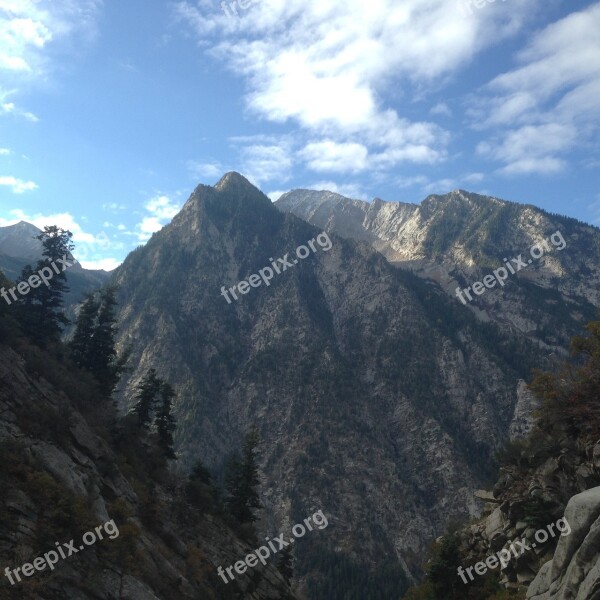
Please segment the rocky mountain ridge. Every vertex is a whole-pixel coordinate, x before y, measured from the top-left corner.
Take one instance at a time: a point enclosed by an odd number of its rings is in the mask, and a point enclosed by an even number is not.
[[[564,237],[566,248],[560,252],[552,248],[508,280],[505,287],[488,290],[465,304],[479,319],[498,323],[543,344],[546,348],[565,352],[571,336],[580,330],[581,324],[593,319],[600,304],[600,229],[569,218],[550,214],[538,208],[459,190],[443,195],[430,195],[419,205],[375,199],[370,203],[323,191],[294,190],[281,196],[276,206],[332,233],[369,243],[393,264],[411,270],[424,279],[435,281],[457,302],[456,288],[465,288],[504,265],[506,261],[523,255],[527,261],[530,247],[558,231]]]
[[[292,215],[282,214],[267,197],[238,174],[230,173],[214,187],[198,185],[179,214],[144,247],[130,254],[113,279],[120,287],[120,345],[132,347],[134,369],[124,383],[129,391],[151,366],[176,386],[179,397],[177,445],[183,466],[199,455],[213,469],[220,470],[226,449],[254,422],[263,438],[261,497],[267,509],[261,514],[263,531],[276,532],[304,518],[311,510],[322,509],[331,521],[321,543],[306,538],[297,548],[299,594],[314,599],[343,597],[358,590],[401,590],[413,573],[417,576],[422,550],[451,517],[479,514],[480,507],[471,492],[492,474],[494,453],[507,437],[530,366],[542,366],[547,358],[533,345],[478,320],[459,303],[446,297],[438,286],[394,267],[368,245],[331,235],[332,247],[326,252],[317,252],[230,304],[222,297],[221,290],[239,282],[317,236],[321,231]],[[337,591],[328,591],[328,577],[343,566],[366,574],[369,582],[337,582]]]

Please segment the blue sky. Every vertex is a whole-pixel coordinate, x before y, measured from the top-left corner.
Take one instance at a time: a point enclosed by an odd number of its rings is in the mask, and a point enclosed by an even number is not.
[[[224,10],[219,0],[158,1],[138,0],[0,0],[0,227],[24,219],[41,226],[52,222],[70,229],[79,248],[78,258],[89,268],[113,268],[177,213],[197,183],[214,184],[225,171],[238,170],[275,200],[281,192],[298,187],[325,189],[368,200],[374,197],[418,203],[430,193],[444,193],[459,188],[535,205],[600,225],[598,124],[600,117],[600,2],[577,0],[277,0],[228,0]]]

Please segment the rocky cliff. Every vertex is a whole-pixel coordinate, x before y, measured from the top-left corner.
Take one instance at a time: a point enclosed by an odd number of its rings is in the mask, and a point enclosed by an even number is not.
[[[600,595],[600,486],[581,493],[571,498],[564,513],[564,518],[569,524],[571,532],[566,536],[561,536],[552,559],[543,565],[526,593],[529,600],[566,600],[572,598],[576,600],[596,600]]]
[[[491,492],[479,491],[474,494],[483,503],[485,516],[453,530],[438,540],[429,562],[427,582],[419,588],[410,591],[406,599],[426,598],[433,600],[483,600],[503,598],[546,600],[597,600],[600,593],[600,547],[598,535],[600,506],[600,321],[588,325],[588,336],[574,339],[572,346],[573,360],[563,365],[555,365],[550,372],[538,373],[531,384],[529,392],[534,394],[540,408],[530,433],[507,445],[500,455],[500,474]]]
[[[430,195],[419,205],[375,199],[370,203],[323,191],[294,190],[283,195],[275,204],[280,210],[293,214],[321,228],[344,237],[368,242],[393,264],[410,269],[424,279],[435,281],[457,302],[456,288],[464,289],[500,268],[505,268],[506,261],[515,268],[516,274],[510,273],[504,286],[497,285],[479,296],[471,291],[472,300],[465,304],[479,319],[492,321],[542,343],[544,347],[564,352],[572,335],[580,333],[582,324],[594,318],[600,303],[600,232],[598,228],[564,217],[548,213],[531,205],[524,205],[460,190],[444,195]],[[541,258],[530,260],[530,248],[559,231],[565,244],[548,245]],[[514,260],[523,255],[524,267]]]
[[[120,288],[120,344],[132,346],[134,369],[124,384],[129,392],[150,366],[176,385],[179,396],[177,445],[183,466],[200,457],[218,472],[227,451],[251,424],[256,423],[263,439],[261,497],[265,505],[261,525],[265,532],[277,532],[321,508],[332,522],[322,537],[304,540],[296,548],[298,592],[313,600],[339,598],[369,590],[398,595],[421,564],[421,552],[452,517],[478,514],[480,507],[471,493],[494,473],[493,455],[509,434],[522,384],[531,366],[545,363],[544,352],[494,325],[479,322],[462,304],[446,296],[439,286],[393,266],[367,244],[332,235],[330,249],[319,248],[260,287],[249,288],[235,300],[227,301],[221,291],[247,279],[298,247],[316,239],[321,231],[294,216],[279,212],[262,193],[237,174],[231,172],[214,187],[199,185],[179,214],[144,247],[131,254],[114,277]],[[340,578],[339,572],[364,573],[364,579]]]
[[[265,569],[259,564],[252,575],[244,575],[225,586],[217,576],[217,565],[227,566],[245,556],[252,548],[218,517],[202,513],[186,504],[178,480],[158,469],[150,476],[128,431],[121,429],[110,401],[97,395],[89,376],[68,364],[64,356],[40,350],[19,336],[16,326],[0,318],[0,598],[8,600],[76,599],[81,600],[158,600],[251,598],[255,600],[292,599],[288,586],[279,573],[270,563]],[[16,573],[12,571],[71,541],[75,539],[74,552],[64,549],[65,558],[58,557],[53,570],[27,572],[27,567]],[[118,533],[87,547],[79,546],[82,536],[113,519]]]

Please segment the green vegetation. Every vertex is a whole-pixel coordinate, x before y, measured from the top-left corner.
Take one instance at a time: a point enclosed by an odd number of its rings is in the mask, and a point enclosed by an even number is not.
[[[397,561],[383,555],[374,570],[370,565],[360,563],[344,553],[313,545],[309,551],[304,551],[303,572],[317,572],[319,577],[308,580],[308,597],[312,600],[390,600],[400,598],[407,585],[406,578]]]
[[[572,338],[572,360],[561,367],[547,372],[537,371],[530,385],[531,389],[542,402],[536,424],[528,438],[508,444],[498,455],[499,464],[519,468],[523,481],[527,482],[530,471],[543,463],[551,456],[558,456],[561,451],[560,440],[573,440],[583,449],[588,441],[596,441],[600,433],[600,320],[587,324],[588,336]],[[434,544],[430,552],[425,580],[421,585],[410,589],[403,600],[502,600],[507,599],[520,600],[525,596],[513,595],[500,587],[496,570],[465,584],[461,583],[457,575],[458,565],[467,566],[486,558],[469,556],[461,549],[453,532],[449,532],[440,544]],[[522,519],[532,528],[542,528],[557,518],[557,505],[531,496],[522,507]],[[576,493],[574,482],[572,492]]]
[[[72,360],[80,367],[91,372],[98,382],[101,392],[108,397],[113,393],[124,370],[129,357],[129,352],[123,353],[119,358],[115,348],[116,332],[116,288],[112,286],[107,286],[96,295],[91,293],[82,305],[77,320],[75,333],[69,346]]]
[[[10,422],[23,433],[23,442],[3,441],[0,446],[0,526],[7,538],[27,541],[6,546],[1,556],[5,565],[17,566],[54,547],[54,543],[75,539],[99,525],[88,494],[76,494],[35,456],[51,446],[71,456],[83,456],[74,439],[73,428],[78,427],[81,436],[82,419],[98,438],[98,446],[112,449],[108,455],[94,458],[100,476],[120,486],[131,486],[138,496],[135,504],[126,496],[113,498],[114,488],[103,490],[108,512],[116,522],[120,535],[109,543],[97,544],[71,559],[72,564],[83,561],[90,581],[102,570],[108,568],[121,574],[137,574],[144,559],[140,539],[142,526],[162,537],[168,524],[181,525],[181,540],[190,540],[202,516],[208,512],[222,514],[220,497],[208,473],[197,467],[189,478],[171,473],[168,460],[174,458],[172,433],[176,424],[171,413],[175,392],[169,384],[157,377],[158,389],[149,411],[154,420],[150,432],[132,415],[119,416],[111,396],[124,367],[125,359],[116,354],[115,289],[107,288],[87,298],[80,312],[73,338],[70,344],[60,342],[60,326],[65,322],[62,312],[62,298],[65,288],[57,284],[46,299],[33,295],[16,307],[0,302],[0,342],[22,357],[33,389],[39,385],[39,398],[19,398],[10,404]],[[217,599],[213,590],[220,584],[208,585],[216,576],[208,568],[209,560],[188,541],[188,553],[184,569],[187,579],[196,583],[200,598]],[[0,586],[0,598],[8,600],[34,600],[57,575],[56,571],[40,573],[14,587]],[[25,518],[16,519],[13,510],[15,503],[23,506]],[[49,237],[66,240],[56,228],[48,228]],[[47,248],[50,260],[59,244],[55,239]],[[24,535],[23,526],[29,520],[35,526]],[[0,271],[0,285],[12,285]],[[227,589],[222,598],[233,598],[235,593]]]
[[[63,311],[64,305],[63,296],[69,289],[66,283],[67,278],[61,267],[62,259],[70,256],[74,246],[71,242],[72,233],[55,226],[46,226],[43,233],[36,237],[42,242],[44,259],[40,260],[34,268],[30,265],[25,266],[16,284],[24,282],[44,269],[50,272],[47,284],[43,284],[30,288],[27,294],[19,296],[15,308],[19,315],[21,326],[27,334],[35,337],[39,344],[58,341],[63,328],[68,322]],[[59,272],[55,272],[52,268],[53,263],[57,265]]]
[[[225,502],[228,512],[241,524],[252,523],[256,521],[256,517],[253,511],[262,507],[257,490],[259,483],[257,461],[257,450],[260,440],[257,428],[253,427],[247,433],[244,440],[241,457],[236,451],[228,460],[225,475],[225,485],[226,495]]]

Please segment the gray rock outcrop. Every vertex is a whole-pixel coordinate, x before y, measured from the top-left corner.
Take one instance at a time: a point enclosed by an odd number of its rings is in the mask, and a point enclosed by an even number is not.
[[[571,529],[571,534],[560,538],[552,560],[545,563],[529,587],[527,594],[527,600],[598,600],[600,596],[600,487],[595,487],[572,497],[565,510],[564,517]]]

